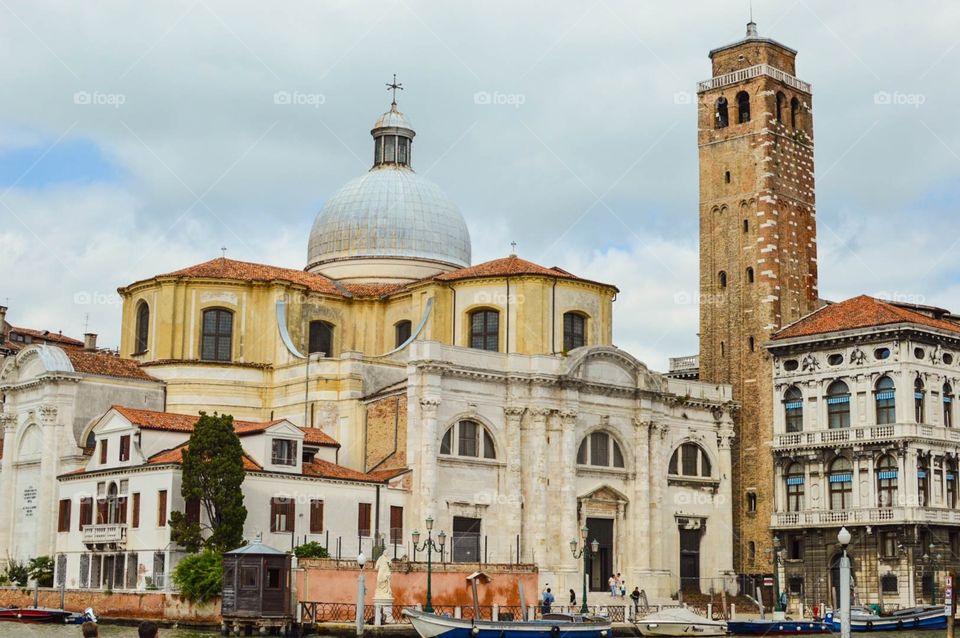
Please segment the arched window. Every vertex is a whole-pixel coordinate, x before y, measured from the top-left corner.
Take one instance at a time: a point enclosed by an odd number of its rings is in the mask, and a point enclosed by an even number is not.
[[[893,380],[887,376],[882,376],[877,383],[875,389],[876,420],[878,424],[891,424],[896,422],[895,397],[895,386]]]
[[[475,310],[470,315],[470,347],[473,348],[492,351],[499,351],[499,311],[488,309]]]
[[[753,564],[756,559],[756,546],[755,542],[751,541],[747,545],[747,560],[749,564]]]
[[[679,476],[700,477],[710,477],[712,469],[709,458],[704,450],[698,445],[694,443],[683,443],[673,452],[668,468],[668,474]]]
[[[395,347],[399,347],[409,339],[412,333],[412,322],[408,320],[403,320],[395,323]]]
[[[577,456],[577,464],[584,465],[623,468],[625,467],[622,451],[618,443],[607,432],[593,432],[580,443]]]
[[[878,507],[885,507],[887,508],[896,506],[898,501],[898,464],[895,458],[888,454],[883,456],[877,461],[876,468],[877,491],[878,497]]]
[[[233,314],[230,310],[219,308],[205,310],[202,315],[202,330],[201,359],[209,361],[231,361]]]
[[[956,508],[957,504],[957,464],[955,460],[949,459],[946,465],[946,506],[952,508]]]
[[[943,407],[943,426],[948,428],[953,426],[953,419],[952,415],[953,409],[953,398],[954,398],[951,384],[945,383],[943,387],[942,395]]]
[[[915,395],[915,418],[917,423],[923,423],[925,419],[925,388],[922,379],[918,377],[915,381],[914,385]]]
[[[786,102],[786,96],[781,92],[776,93],[776,122],[782,123],[783,119],[782,118],[783,112]]]
[[[919,506],[923,507],[930,503],[930,473],[929,462],[925,456],[919,456],[917,463],[917,477]]]
[[[149,326],[149,317],[150,313],[148,304],[141,301],[137,308],[135,347],[135,354],[145,353],[148,348]]]
[[[829,485],[830,509],[835,510],[844,510],[852,505],[852,466],[849,460],[844,457],[837,457],[830,466],[828,477]]]
[[[448,428],[441,441],[440,454],[447,455],[492,459],[496,458],[495,446],[492,437],[484,426],[477,422],[470,420],[463,420]]]
[[[727,276],[724,270],[718,273],[718,281],[721,288],[727,288]]]
[[[787,511],[792,512],[801,511],[804,507],[804,486],[805,478],[803,466],[798,463],[794,463],[789,466],[785,475],[786,490],[787,496]]]
[[[333,356],[334,341],[334,325],[328,322],[319,320],[309,322],[309,354],[320,353],[325,357],[329,357]]]
[[[725,128],[729,125],[728,104],[726,98],[721,96],[717,99],[716,104],[715,117],[716,121],[715,124],[717,129]]]
[[[803,399],[802,392],[797,386],[792,386],[785,392],[783,401],[785,418],[785,431],[789,433],[803,432]]]
[[[799,100],[795,97],[791,99],[790,107],[791,105],[791,125],[793,128],[797,128],[799,124],[800,106]]]
[[[586,323],[586,317],[580,313],[574,312],[568,312],[563,315],[563,346],[565,351],[569,351],[581,347],[585,345]]]
[[[736,97],[738,112],[738,123],[742,124],[750,121],[750,99],[748,93],[745,91],[741,91],[737,93]]]
[[[746,274],[747,282],[751,284],[754,283],[754,269],[751,267],[747,267],[746,270]]]
[[[833,381],[827,390],[828,427],[831,429],[844,428],[850,427],[850,395],[848,386],[842,381]]]

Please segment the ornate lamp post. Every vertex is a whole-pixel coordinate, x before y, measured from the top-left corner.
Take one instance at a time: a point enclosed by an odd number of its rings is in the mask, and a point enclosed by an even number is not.
[[[587,542],[588,534],[588,529],[585,525],[581,530],[581,534],[582,546],[578,549],[578,541],[575,539],[571,539],[569,545],[574,559],[578,559],[583,558],[583,577],[582,602],[580,611],[583,615],[588,613],[587,598],[587,577],[589,556],[597,553],[599,548],[599,542],[595,539],[590,543],[589,547],[590,551],[587,552],[588,546]]]
[[[850,543],[852,539],[850,532],[843,526],[838,534],[837,539],[842,551],[842,555],[839,562],[840,582],[840,604],[841,626],[841,638],[850,638],[851,625],[850,594],[850,562],[847,553],[847,547]]]
[[[432,531],[434,523],[432,516],[428,516],[425,521],[428,537],[424,542],[422,546],[419,545],[420,538],[420,534],[419,530],[414,530],[412,534],[412,540],[415,551],[427,550],[428,566],[427,581],[426,602],[423,610],[428,613],[433,613],[432,600],[432,551],[435,549],[442,554],[445,543],[446,536],[445,532],[440,531],[438,535],[438,542],[433,540],[432,535]]]
[[[356,608],[356,636],[362,636],[364,631],[365,613],[365,608],[364,604],[365,598],[365,582],[363,570],[366,558],[362,550],[356,558],[359,569],[358,584],[358,598]]]

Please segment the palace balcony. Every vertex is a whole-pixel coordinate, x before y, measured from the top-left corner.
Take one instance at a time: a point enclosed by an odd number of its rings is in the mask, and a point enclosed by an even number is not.
[[[925,424],[909,423],[898,423],[896,424],[873,425],[844,428],[815,430],[806,432],[790,433],[779,433],[774,436],[774,449],[830,448],[843,447],[847,444],[890,443],[902,440],[919,440],[928,439],[940,442],[951,442],[960,444],[960,428],[947,428]]]
[[[126,539],[127,524],[93,524],[83,526],[82,531],[82,542],[86,545],[90,546],[99,545],[111,545],[117,547],[124,547]]]
[[[820,528],[861,525],[906,524],[953,524],[960,525],[960,510],[955,509],[928,507],[898,507],[887,508],[862,508],[843,510],[807,510],[796,512],[777,512],[772,515],[771,527],[775,529],[797,529]]]

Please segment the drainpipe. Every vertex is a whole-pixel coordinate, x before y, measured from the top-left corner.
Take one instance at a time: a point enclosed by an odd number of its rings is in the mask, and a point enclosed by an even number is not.
[[[505,353],[509,354],[510,349],[509,347],[510,325],[510,285],[509,276],[506,279],[506,310],[505,339]]]
[[[551,353],[556,354],[555,340],[556,332],[555,328],[556,320],[556,293],[557,279],[555,278],[553,283],[552,290],[551,313]]]

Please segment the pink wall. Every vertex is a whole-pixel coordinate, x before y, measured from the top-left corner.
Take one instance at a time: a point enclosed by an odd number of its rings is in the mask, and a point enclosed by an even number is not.
[[[300,560],[300,568],[295,573],[299,601],[356,603],[358,581],[358,568],[356,562],[327,559]],[[486,565],[480,570],[492,577],[490,583],[477,585],[480,605],[519,605],[518,582],[522,582],[527,605],[534,605],[538,597],[538,573],[533,566]],[[448,564],[432,567],[432,600],[435,605],[472,605],[472,592],[466,577],[478,569],[477,564],[463,565]],[[392,588],[395,604],[401,606],[423,603],[426,596],[427,573],[425,564],[394,561],[392,565]],[[376,585],[376,570],[368,563],[364,570],[367,604],[373,604],[373,596]]]

